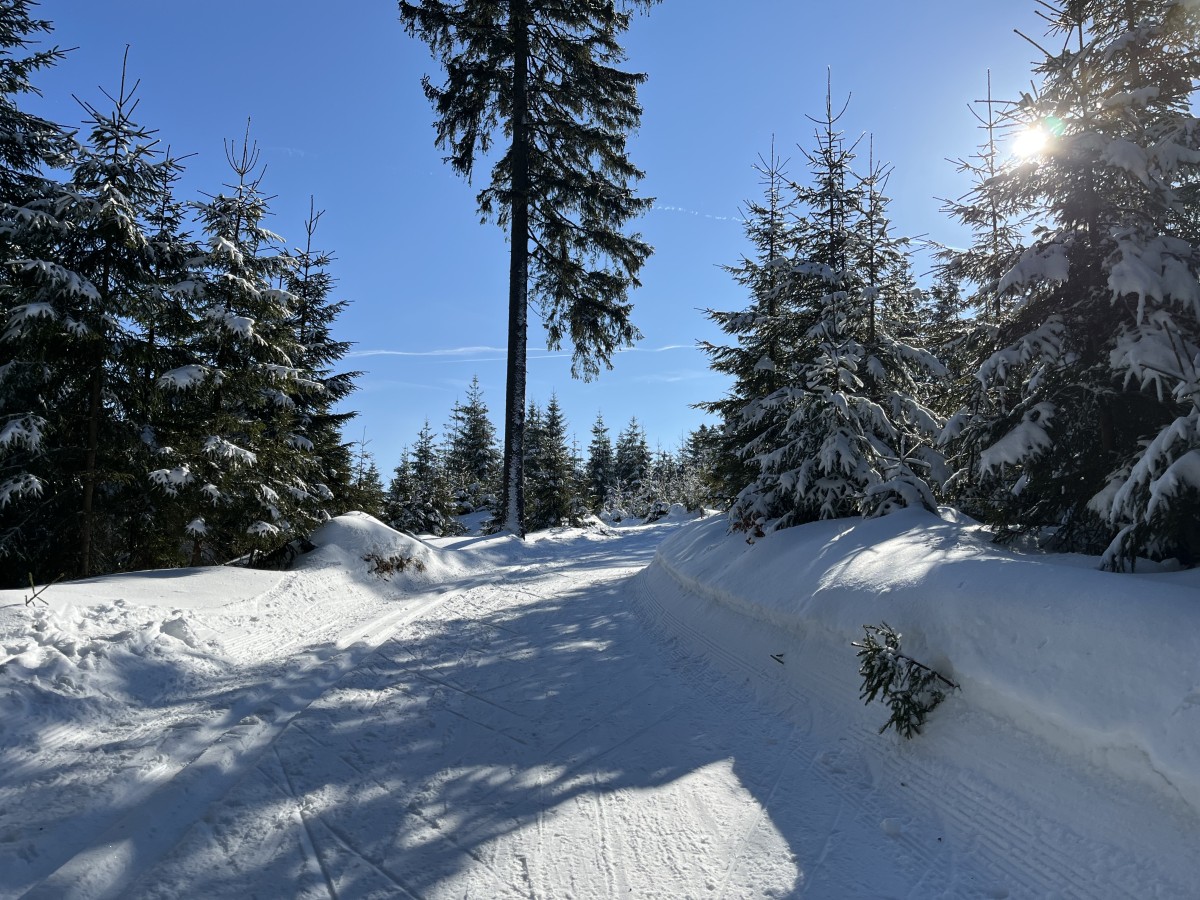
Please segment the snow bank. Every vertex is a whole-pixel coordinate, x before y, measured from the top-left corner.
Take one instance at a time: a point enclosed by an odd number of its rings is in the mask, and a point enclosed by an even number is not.
[[[461,566],[443,551],[422,539],[394,529],[364,512],[349,512],[330,521],[318,529],[309,539],[318,547],[312,553],[298,558],[295,569],[302,570],[339,566],[351,571],[372,572],[374,560],[401,559],[410,561],[401,572],[392,573],[387,579],[395,584],[414,587],[440,582],[461,573]]]
[[[203,693],[203,687],[228,670],[237,642],[246,643],[246,654],[257,657],[287,651],[297,641],[323,637],[325,631],[387,609],[387,602],[462,574],[462,565],[420,539],[398,532],[364,513],[350,513],[330,521],[311,536],[318,549],[297,559],[294,573],[217,566],[160,570],[90,578],[50,585],[32,605],[25,605],[30,590],[0,590],[0,750],[35,741],[40,728],[51,724],[101,724],[130,702],[152,704]],[[377,598],[376,609],[346,590],[331,590],[315,611],[304,590],[293,585],[295,572],[302,579],[326,569],[330,586],[347,577],[367,587],[366,597]],[[366,557],[409,560],[403,571],[377,573]],[[291,645],[280,636],[283,622],[290,625]],[[258,633],[273,628],[273,637],[259,637]]]
[[[938,718],[956,704],[970,704],[1105,770],[1175,792],[1200,809],[1200,661],[1195,636],[1200,633],[1200,592],[1192,572],[1122,575],[1100,572],[1090,557],[1019,554],[991,544],[979,526],[949,512],[940,518],[922,511],[905,511],[880,519],[821,522],[772,534],[750,545],[720,517],[682,529],[662,544],[654,565],[693,595],[769,627],[781,649],[814,641],[837,648],[845,668],[831,674],[846,690],[859,684],[853,640],[862,639],[862,625],[887,622],[903,634],[903,651],[934,666],[963,687],[930,720],[922,741],[937,741]],[[693,625],[701,628],[704,616],[699,603]],[[725,618],[726,643],[736,642]]]

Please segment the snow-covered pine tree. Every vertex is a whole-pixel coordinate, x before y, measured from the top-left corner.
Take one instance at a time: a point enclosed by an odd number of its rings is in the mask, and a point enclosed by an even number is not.
[[[721,472],[720,458],[725,454],[722,429],[703,423],[687,434],[678,454],[681,479],[682,496],[680,500],[689,511],[725,507],[733,498],[724,493],[725,484]]]
[[[995,99],[989,71],[986,96],[968,107],[984,137],[972,156],[954,161],[958,172],[970,179],[970,190],[958,200],[944,200],[942,211],[968,228],[972,238],[966,249],[944,246],[937,248],[938,274],[931,296],[927,327],[933,349],[949,368],[945,395],[936,406],[949,419],[938,442],[948,456],[948,476],[942,490],[954,502],[977,518],[990,520],[997,501],[1003,502],[1004,486],[978,479],[979,443],[977,432],[987,429],[988,415],[979,415],[988,405],[986,392],[976,375],[982,363],[997,350],[1000,326],[1012,317],[1015,297],[998,291],[1000,281],[1020,257],[1023,230],[1032,227],[1030,212],[1002,206],[990,183],[1004,167],[1003,144],[1012,124],[1010,113],[1012,104]],[[961,307],[944,299],[959,295]],[[960,320],[959,310],[971,313]]]
[[[105,111],[84,102],[89,137],[73,160],[71,178],[36,222],[47,242],[35,238],[25,247],[38,255],[12,261],[11,285],[25,302],[11,309],[5,338],[15,366],[37,374],[27,399],[43,407],[34,415],[44,423],[41,450],[29,455],[26,475],[43,484],[41,501],[25,520],[40,563],[76,576],[128,566],[133,533],[147,531],[146,478],[154,403],[146,387],[146,372],[168,367],[172,349],[149,336],[171,316],[160,278],[163,261],[186,253],[160,230],[149,234],[148,218],[172,203],[170,188],[179,164],[161,155],[152,132],[132,121],[136,85],[128,86],[123,69],[119,91],[108,97],[112,109]]]
[[[566,524],[579,525],[577,498],[579,493],[575,478],[573,457],[567,443],[566,422],[556,396],[552,393],[543,414],[532,407],[530,413],[532,454],[529,463],[529,483],[527,487],[527,531],[533,531],[556,527]]]
[[[175,287],[196,312],[196,332],[188,347],[192,359],[162,376],[160,384],[176,393],[176,421],[159,435],[162,445],[174,448],[173,465],[151,473],[167,495],[183,505],[187,517],[186,534],[192,541],[191,563],[234,557],[248,550],[275,545],[293,534],[305,534],[319,518],[324,491],[318,486],[312,441],[303,433],[305,418],[297,409],[302,395],[321,388],[297,362],[304,351],[298,339],[291,294],[281,288],[294,262],[280,247],[281,239],[264,226],[270,207],[262,189],[258,147],[249,140],[248,132],[242,143],[226,142],[226,157],[236,180],[226,186],[227,190],[196,206],[206,245],[196,277]]]
[[[495,510],[501,463],[501,456],[496,441],[496,431],[490,418],[477,375],[473,377],[467,391],[465,402],[456,402],[451,412],[451,420],[447,427],[446,467],[460,515],[479,509]]]
[[[568,337],[574,348],[573,372],[589,379],[611,364],[613,352],[637,339],[627,295],[651,249],[637,234],[623,234],[624,226],[651,205],[629,187],[643,174],[627,160],[626,136],[641,119],[636,90],[645,77],[618,69],[625,57],[618,40],[629,25],[633,8],[649,9],[657,0],[565,0],[552,4],[526,0],[400,0],[400,15],[409,33],[426,41],[445,67],[446,79],[440,87],[425,78],[425,91],[437,111],[437,144],[449,150],[451,165],[469,180],[478,154],[486,154],[499,131],[503,142],[489,185],[478,195],[479,211],[510,231],[509,328],[502,498],[499,527],[520,537],[523,520],[523,451],[528,306],[532,300],[540,307],[551,349]]]
[[[305,245],[292,251],[292,261],[284,280],[291,306],[290,324],[297,346],[292,362],[296,370],[295,389],[289,393],[295,403],[291,443],[299,450],[312,452],[298,459],[304,466],[300,473],[305,484],[302,489],[321,505],[316,515],[323,517],[333,511],[342,511],[355,483],[348,446],[343,436],[344,427],[358,414],[353,411],[335,411],[339,404],[356,389],[355,380],[363,373],[356,371],[335,372],[334,368],[346,356],[351,344],[332,337],[333,324],[350,302],[331,298],[336,282],[329,269],[334,260],[333,255],[314,247],[314,235],[324,211],[316,211],[314,199],[310,197],[310,212],[304,223]],[[359,490],[356,495],[366,498],[366,494]]]
[[[752,255],[744,255],[738,265],[723,267],[750,295],[750,306],[740,311],[705,310],[708,317],[736,342],[724,345],[701,341],[701,348],[709,355],[711,368],[733,378],[725,397],[698,405],[722,420],[717,460],[722,493],[731,499],[755,478],[756,469],[742,454],[744,447],[762,430],[756,403],[781,388],[799,323],[790,292],[798,283],[792,276],[797,236],[796,195],[787,174],[787,161],[776,155],[773,138],[768,158],[760,156],[754,167],[763,189],[763,199],[746,203],[742,214],[744,233],[752,248]]]
[[[585,470],[585,490],[589,507],[597,515],[607,508],[614,497],[617,486],[613,448],[608,429],[604,422],[602,413],[598,412],[592,427]]]
[[[545,517],[538,507],[533,494],[533,486],[543,478],[542,463],[544,452],[544,424],[542,411],[535,401],[530,400],[525,415],[525,430],[523,448],[524,458],[522,467],[525,481],[522,493],[524,498],[524,519],[521,526],[527,530],[530,523],[541,523]],[[498,527],[500,523],[496,521],[491,526]]]
[[[794,268],[793,313],[806,326],[793,348],[784,386],[745,409],[742,420],[760,429],[743,451],[758,465],[758,478],[741,492],[730,514],[735,526],[756,534],[813,520],[858,514],[879,515],[901,506],[935,504],[928,476],[938,457],[929,446],[939,421],[919,398],[921,380],[942,371],[935,357],[913,344],[915,317],[912,279],[908,270],[906,241],[890,237],[883,187],[887,172],[871,163],[865,177],[856,177],[851,169],[855,146],[846,147],[837,124],[846,107],[836,114],[828,93],[824,118],[816,119],[816,149],[804,152],[812,174],[810,185],[798,187],[797,197],[808,214],[802,219],[798,245],[803,260]]]
[[[1000,347],[978,371],[988,401],[977,436],[980,475],[997,486],[996,524],[1009,532],[1036,529],[1052,533],[1055,547],[1105,552],[1105,565],[1121,569],[1137,555],[1200,557],[1200,528],[1195,511],[1200,484],[1197,356],[1200,351],[1200,256],[1191,191],[1200,170],[1200,125],[1191,113],[1195,86],[1200,79],[1200,8],[1195,3],[1148,0],[1073,0],[1045,5],[1053,46],[1035,68],[1042,80],[1036,96],[1026,95],[1012,114],[1025,131],[1026,157],[1004,167],[985,187],[1000,208],[1039,217],[1030,243],[997,285],[1017,300],[1012,317],[1001,326]]]
[[[390,524],[395,528],[414,534],[428,534],[439,536],[461,534],[462,528],[454,517],[456,510],[447,479],[444,460],[429,422],[425,420],[410,454],[406,450],[389,489],[387,510]]]
[[[51,248],[58,232],[52,206],[60,188],[49,172],[67,167],[76,144],[63,128],[20,108],[25,95],[37,92],[31,80],[37,72],[58,62],[65,55],[57,48],[33,49],[51,28],[50,22],[32,17],[32,0],[14,0],[0,5],[0,153],[0,361],[0,585],[27,583],[28,573],[51,579],[60,572],[47,573],[53,561],[43,566],[39,559],[38,507],[49,500],[43,475],[35,471],[46,431],[45,377],[49,375],[45,361],[21,358],[7,337],[14,313],[24,314],[30,299],[13,279],[16,260],[52,258]]]
[[[393,528],[414,533],[415,524],[412,520],[409,512],[413,490],[413,482],[411,474],[411,456],[409,446],[404,446],[401,451],[399,460],[393,470],[384,498],[382,519]]]
[[[648,513],[641,493],[644,481],[648,477],[652,460],[644,429],[634,415],[623,431],[619,434],[615,445],[614,472],[618,489],[618,507],[634,517],[643,517]]]

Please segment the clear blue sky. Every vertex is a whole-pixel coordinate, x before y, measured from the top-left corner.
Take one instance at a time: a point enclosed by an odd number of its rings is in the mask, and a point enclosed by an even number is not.
[[[348,405],[361,413],[349,436],[365,434],[386,476],[427,416],[438,432],[475,373],[497,424],[502,417],[508,247],[497,226],[479,224],[472,187],[453,175],[433,145],[432,112],[419,87],[422,74],[441,77],[425,46],[403,34],[393,0],[206,0],[202,5],[165,0],[41,0],[40,14],[56,23],[52,42],[75,49],[65,62],[36,80],[45,97],[30,107],[66,125],[83,119],[72,95],[102,106],[101,87],[115,92],[126,43],[131,77],[142,80],[137,117],[177,153],[191,153],[183,193],[216,192],[228,178],[221,140],[242,136],[248,116],[267,168],[264,189],[276,196],[270,227],[295,245],[312,194],[325,211],[318,243],[336,253],[337,296],[352,301],[338,323],[337,336],[356,345],[345,366],[366,371]],[[802,0],[668,0],[637,18],[625,41],[631,68],[645,72],[643,127],[630,145],[633,161],[648,173],[639,191],[657,202],[638,227],[656,248],[632,301],[644,340],[593,383],[571,380],[568,354],[547,355],[541,325],[531,321],[528,396],[543,405],[554,390],[583,446],[598,410],[615,436],[636,415],[652,440],[670,448],[705,418],[689,405],[721,396],[726,382],[710,372],[695,342],[719,337],[700,310],[742,308],[746,298],[719,265],[736,262],[746,248],[738,218],[740,204],[760,194],[752,165],[772,139],[801,175],[796,144],[811,145],[812,127],[803,114],[822,112],[827,68],[831,68],[835,97],[854,94],[844,123],[848,133],[873,132],[877,156],[896,165],[890,186],[895,231],[954,242],[959,232],[938,213],[938,197],[957,196],[968,188],[945,159],[968,155],[979,138],[966,105],[984,94],[989,67],[997,96],[1010,97],[1028,85],[1035,51],[1011,30],[1042,36],[1032,0],[995,2],[859,0],[825,3]]]

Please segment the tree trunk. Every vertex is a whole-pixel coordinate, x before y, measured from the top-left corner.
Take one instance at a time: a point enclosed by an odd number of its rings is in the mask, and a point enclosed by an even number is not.
[[[528,105],[527,90],[529,45],[526,18],[527,0],[512,0],[510,22],[514,51],[514,77],[513,90],[511,216],[509,310],[502,505],[499,531],[524,538],[523,469],[527,352],[529,155],[528,142]]]
[[[93,555],[94,533],[94,499],[97,474],[98,438],[102,396],[102,374],[98,361],[91,378],[88,417],[88,441],[86,449],[82,505],[80,577],[86,577],[92,574],[91,569]]]

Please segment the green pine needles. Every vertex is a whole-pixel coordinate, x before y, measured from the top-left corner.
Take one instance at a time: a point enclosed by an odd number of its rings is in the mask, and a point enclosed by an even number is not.
[[[864,641],[851,643],[857,648],[863,682],[860,698],[868,705],[879,696],[891,709],[891,716],[879,730],[880,735],[890,727],[908,739],[921,732],[926,716],[946,698],[946,689],[957,689],[958,685],[931,668],[900,652],[900,635],[885,622],[878,626],[864,625]]]

